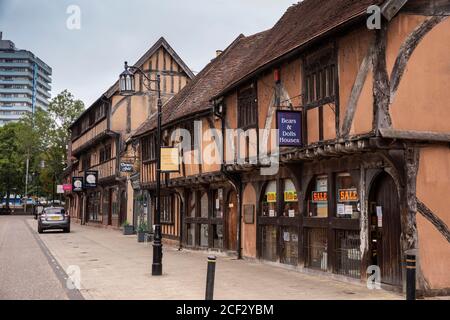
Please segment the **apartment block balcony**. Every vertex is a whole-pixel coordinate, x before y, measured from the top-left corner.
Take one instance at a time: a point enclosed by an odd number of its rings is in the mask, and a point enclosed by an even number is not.
[[[0,92],[3,93],[20,94],[29,94],[31,96],[33,93],[31,89],[26,89],[20,88],[22,89],[12,88],[0,88]]]

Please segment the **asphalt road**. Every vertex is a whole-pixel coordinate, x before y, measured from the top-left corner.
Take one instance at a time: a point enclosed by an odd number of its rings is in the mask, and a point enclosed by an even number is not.
[[[32,219],[32,217],[24,216],[0,216],[0,300],[56,300],[83,299],[79,292],[67,289],[66,282],[67,277],[65,273],[52,256],[38,236],[36,230],[32,230],[30,226],[26,223],[26,219]]]

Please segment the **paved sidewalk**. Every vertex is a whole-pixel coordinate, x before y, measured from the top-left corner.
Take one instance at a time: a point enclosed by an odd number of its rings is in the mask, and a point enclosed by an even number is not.
[[[75,265],[81,268],[81,292],[86,299],[116,299],[120,300],[137,299],[156,299],[160,300],[174,299],[185,300],[189,299],[200,300],[204,299],[207,253],[203,252],[179,251],[175,248],[165,246],[163,259],[164,275],[160,277],[151,277],[152,248],[150,244],[138,244],[135,236],[126,237],[116,231],[81,226],[72,224],[72,234],[56,233],[47,233],[40,236],[50,251],[64,269]],[[215,299],[257,300],[322,299],[338,299],[342,300],[359,299],[403,299],[399,295],[381,290],[369,290],[363,285],[342,282],[267,265],[259,262],[237,261],[230,257],[218,257],[216,273]],[[36,222],[30,218],[27,222],[36,230]]]

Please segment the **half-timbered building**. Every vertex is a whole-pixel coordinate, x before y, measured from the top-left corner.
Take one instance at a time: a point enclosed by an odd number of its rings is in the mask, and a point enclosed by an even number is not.
[[[450,26],[448,1],[306,0],[291,7],[272,29],[252,36],[240,36],[163,108],[164,145],[179,145],[182,164],[179,172],[163,174],[164,190],[162,221],[164,235],[188,248],[226,251],[248,259],[256,259],[290,268],[349,280],[366,281],[371,266],[380,269],[382,286],[401,291],[405,285],[405,253],[412,249],[418,252],[418,287],[424,293],[443,293],[449,291],[450,244],[448,200],[445,195],[449,189],[450,137],[448,98]],[[140,184],[154,197],[156,160],[154,155],[156,119],[152,117],[140,127],[134,136],[141,152]],[[280,123],[278,115],[290,114],[301,117],[295,121],[301,145],[278,147]],[[225,145],[220,165],[202,161],[211,144]],[[187,142],[174,132],[181,129],[204,136]],[[211,138],[204,132],[213,127],[223,133],[222,138]],[[246,134],[229,137],[225,131],[239,128]],[[379,25],[368,22],[379,18]],[[280,166],[272,173],[274,163]],[[199,161],[185,161],[193,157]]]
[[[157,97],[155,84],[148,90],[143,84],[143,77],[137,73],[136,80],[137,95],[130,97],[124,97],[119,94],[118,81],[110,88],[71,125],[71,140],[69,144],[69,165],[66,171],[67,177],[67,182],[72,182],[73,178],[86,178],[88,173],[93,173],[98,176],[93,187],[87,186],[86,182],[82,190],[74,191],[67,194],[67,205],[73,219],[84,224],[99,226],[121,227],[123,223],[127,222],[135,226],[134,201],[135,197],[131,177],[135,172],[133,165],[136,157],[130,144],[129,139],[143,122],[154,114],[157,108]],[[164,38],[160,38],[133,66],[140,68],[152,80],[156,79],[157,74],[161,74],[161,92],[163,103],[167,102],[187,84],[194,76],[192,72]]]

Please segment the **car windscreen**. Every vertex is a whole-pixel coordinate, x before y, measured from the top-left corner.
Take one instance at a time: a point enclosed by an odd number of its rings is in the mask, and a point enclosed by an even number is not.
[[[46,209],[45,212],[46,214],[51,215],[64,214],[65,212],[65,210],[63,209]]]

